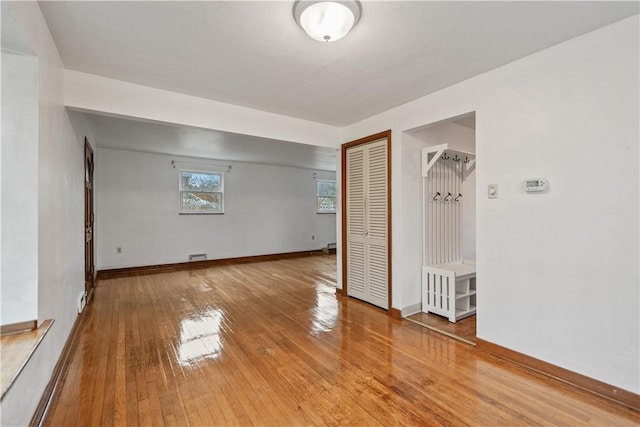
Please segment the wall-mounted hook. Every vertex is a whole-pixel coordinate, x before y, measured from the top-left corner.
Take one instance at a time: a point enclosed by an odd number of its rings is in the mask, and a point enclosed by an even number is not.
[[[315,171],[313,174],[313,179],[315,180],[317,178],[317,174]]]
[[[465,157],[464,163],[466,164],[470,162],[470,159],[467,157]]]
[[[458,156],[457,154],[456,154],[453,159],[454,162],[459,162],[461,160]]]
[[[462,198],[462,194],[459,193],[458,196],[455,197],[454,202],[460,202],[458,201]]]
[[[453,195],[449,192],[444,198],[444,201],[450,201],[450,200],[452,196]]]
[[[433,196],[432,200],[434,201],[438,201],[438,200],[441,195],[441,193],[439,192],[435,192],[437,193]]]

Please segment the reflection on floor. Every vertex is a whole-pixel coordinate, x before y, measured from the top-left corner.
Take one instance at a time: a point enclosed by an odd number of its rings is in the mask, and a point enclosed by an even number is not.
[[[410,316],[404,318],[404,319],[441,333],[464,342],[468,344],[475,345],[476,341],[476,316],[471,316],[460,320],[455,323],[449,322],[447,318],[435,314],[419,312]]]
[[[292,259],[218,266],[208,268],[99,280],[92,303],[88,307],[64,378],[51,401],[43,426],[285,426],[516,426],[541,425],[640,426],[640,413],[559,381],[551,379],[411,323],[390,317],[387,312],[349,297],[336,296],[336,255],[326,255]]]

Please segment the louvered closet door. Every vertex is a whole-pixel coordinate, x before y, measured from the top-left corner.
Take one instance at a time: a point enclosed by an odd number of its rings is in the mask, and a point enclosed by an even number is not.
[[[388,194],[387,139],[377,141],[347,149],[346,159],[347,163],[346,185],[347,189],[347,294],[388,310],[388,241],[387,218]]]

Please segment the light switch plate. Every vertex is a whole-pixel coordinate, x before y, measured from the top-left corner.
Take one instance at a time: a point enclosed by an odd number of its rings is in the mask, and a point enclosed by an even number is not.
[[[488,187],[488,198],[491,199],[497,199],[498,197],[498,185],[496,184],[489,184]]]

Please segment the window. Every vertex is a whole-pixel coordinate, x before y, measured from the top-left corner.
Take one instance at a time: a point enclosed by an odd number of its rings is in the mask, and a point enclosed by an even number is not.
[[[317,207],[317,213],[336,213],[336,181],[331,181],[317,180],[316,183]]]
[[[223,172],[184,171],[180,171],[180,214],[219,214],[224,212],[223,207]]]

